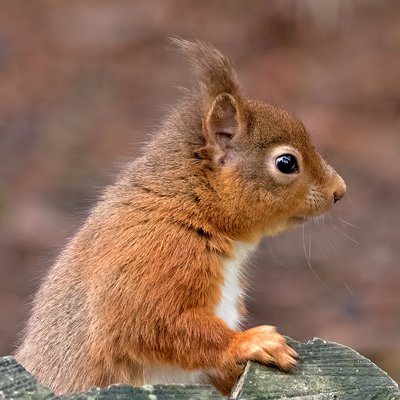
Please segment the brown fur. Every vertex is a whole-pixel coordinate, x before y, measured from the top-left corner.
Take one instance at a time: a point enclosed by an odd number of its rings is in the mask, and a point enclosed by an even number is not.
[[[145,150],[144,156],[129,164],[115,184],[109,187],[80,230],[66,247],[44,281],[34,300],[32,315],[28,323],[23,341],[16,354],[18,360],[41,381],[60,394],[85,390],[94,385],[101,386],[121,382],[139,385],[146,383],[146,371],[154,366],[174,366],[182,369],[204,371],[220,392],[228,393],[247,359],[273,364],[286,371],[295,364],[296,354],[273,327],[261,326],[242,332],[231,329],[215,313],[224,279],[223,261],[234,257],[234,242],[257,243],[262,236],[281,232],[312,216],[326,212],[345,192],[344,182],[320,157],[303,125],[285,111],[259,101],[243,98],[234,72],[226,58],[213,48],[202,43],[176,40],[177,45],[188,55],[200,85],[200,91],[183,99]],[[300,159],[300,172],[293,177],[280,174],[267,164],[278,146],[291,146]]]

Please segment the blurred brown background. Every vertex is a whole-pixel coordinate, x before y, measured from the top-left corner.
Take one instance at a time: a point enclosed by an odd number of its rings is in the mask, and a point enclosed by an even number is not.
[[[110,182],[122,163],[139,154],[141,146],[179,94],[174,86],[192,84],[184,64],[174,52],[168,51],[168,34],[211,41],[234,60],[243,87],[251,95],[283,106],[301,118],[312,133],[321,151],[348,183],[348,195],[326,219],[324,223],[265,241],[254,260],[250,271],[254,283],[249,298],[251,314],[248,324],[263,323],[275,324],[286,334],[302,341],[317,336],[351,346],[371,358],[395,378],[400,380],[400,220],[399,203],[400,185],[400,1],[294,0],[266,1],[88,1],[5,1],[0,4],[0,355],[12,352],[29,308],[29,302],[43,275],[67,239],[77,228],[105,184]]]

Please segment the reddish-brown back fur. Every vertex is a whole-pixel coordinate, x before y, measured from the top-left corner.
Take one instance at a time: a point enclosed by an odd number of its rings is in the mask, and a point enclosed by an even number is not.
[[[181,49],[188,55],[200,84],[200,91],[185,97],[168,118],[158,133],[145,149],[144,156],[129,164],[115,184],[109,187],[80,230],[67,246],[48,274],[34,300],[33,311],[17,356],[25,367],[58,393],[80,391],[94,385],[104,386],[113,383],[144,384],[149,370],[154,367],[201,371],[222,393],[228,393],[244,362],[249,359],[275,364],[286,371],[294,364],[296,355],[273,328],[265,326],[242,332],[229,328],[225,321],[216,315],[216,308],[221,300],[226,260],[235,259],[235,243],[257,243],[263,235],[278,233],[297,224],[298,220],[327,211],[333,203],[333,196],[344,195],[344,183],[317,153],[304,126],[285,111],[259,101],[242,98],[234,71],[226,58],[213,48],[202,43],[176,40]],[[267,167],[273,149],[288,145],[301,157],[301,172],[292,180]]]

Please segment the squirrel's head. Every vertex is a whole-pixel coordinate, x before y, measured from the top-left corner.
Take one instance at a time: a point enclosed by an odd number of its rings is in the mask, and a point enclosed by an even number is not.
[[[215,194],[212,208],[218,209],[218,213],[213,213],[213,218],[221,220],[222,224],[236,236],[246,236],[275,234],[326,212],[339,200],[344,196],[346,189],[343,179],[322,158],[313,144],[309,134],[302,123],[287,112],[261,101],[247,99],[241,94],[235,73],[227,59],[217,50],[203,43],[175,40],[180,48],[188,55],[201,86],[202,130],[205,145],[196,152],[196,157],[206,168]],[[208,195],[201,193],[205,200]]]

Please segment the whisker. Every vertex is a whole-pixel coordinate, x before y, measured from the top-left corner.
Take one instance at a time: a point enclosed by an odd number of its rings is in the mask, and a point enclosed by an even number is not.
[[[353,203],[350,196],[345,196],[345,198],[350,205],[353,206]]]
[[[360,227],[349,222],[340,217],[339,216],[339,220],[343,223],[349,226],[357,229],[361,229]]]
[[[328,237],[327,232],[325,226],[325,220],[324,218],[322,226],[324,233],[325,239],[327,242],[332,251],[334,252],[335,256],[338,256],[338,254],[335,248],[332,244]]]
[[[354,296],[354,294],[352,290],[350,288],[347,283],[342,276],[338,271],[336,271],[338,276],[340,280],[344,285],[348,292],[353,296]]]
[[[319,248],[323,254],[325,258],[327,258],[327,254],[325,250],[321,244],[320,237],[320,235],[317,235],[317,243]],[[320,226],[322,227],[322,221]]]
[[[271,248],[270,249],[268,242],[266,247],[273,258],[278,264],[280,266],[287,270],[291,269],[286,265],[281,262],[272,251]]]
[[[316,218],[312,218],[312,222],[314,227],[317,227],[318,225]]]
[[[360,245],[360,242],[359,242],[355,239],[350,236],[345,232],[344,231],[340,231],[342,234],[344,236],[357,245]]]
[[[325,225],[325,214],[323,211],[325,208],[325,203],[328,197],[326,193],[322,192],[322,189],[312,188],[308,202],[311,211],[314,211],[319,217],[313,218],[313,225],[321,227],[324,233],[325,239],[335,256],[338,257],[338,253],[329,238]],[[325,287],[329,287],[320,277],[311,264],[311,255],[312,235],[311,231],[309,232],[308,245],[308,249],[307,247],[305,237],[305,229],[303,225],[303,248],[308,266],[314,275]],[[340,230],[332,220],[330,215],[327,214],[330,223],[334,230],[341,233],[344,236],[353,242],[357,244],[359,243],[345,232],[345,227],[349,226],[353,228],[360,228],[345,220],[340,214],[338,218],[343,225]],[[353,292],[338,270],[336,271],[337,277],[343,285],[345,289],[350,295],[354,296]],[[319,239],[319,235],[317,235],[317,243],[322,253],[327,254]]]
[[[312,266],[309,258],[307,254],[305,242],[305,234],[304,225],[301,227],[303,228],[302,230],[303,248],[308,266],[316,278],[326,287],[328,287],[327,285],[320,277]]]
[[[329,220],[331,224],[331,225],[335,231],[340,233],[341,234],[345,237],[347,238],[354,243],[358,245],[360,245],[360,244],[357,240],[353,238],[345,232],[342,230],[338,229],[331,219],[330,215],[328,215]]]

